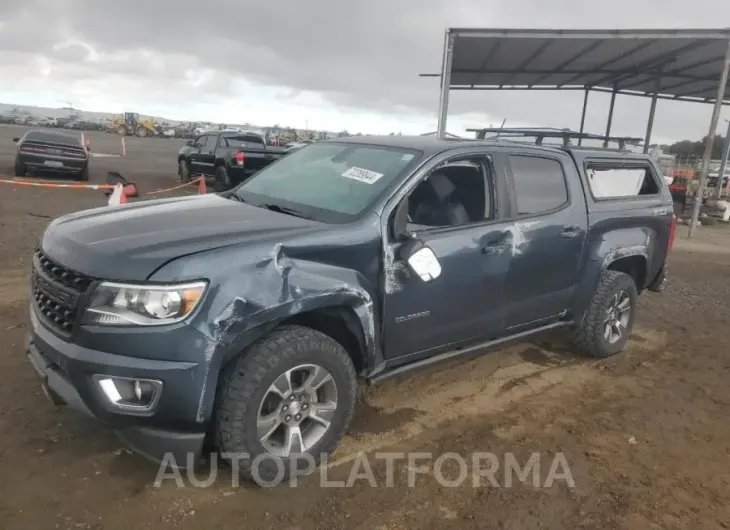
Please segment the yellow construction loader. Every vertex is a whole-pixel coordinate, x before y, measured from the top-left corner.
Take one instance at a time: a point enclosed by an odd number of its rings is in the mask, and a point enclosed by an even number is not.
[[[120,116],[116,116],[110,121],[109,130],[123,136],[131,135],[135,135],[139,137],[156,136],[157,130],[154,121],[150,120],[140,120],[138,113],[131,113],[127,112]]]

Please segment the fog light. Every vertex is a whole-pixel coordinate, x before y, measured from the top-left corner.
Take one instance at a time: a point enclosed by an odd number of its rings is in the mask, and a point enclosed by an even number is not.
[[[138,412],[149,412],[155,407],[161,393],[163,382],[156,380],[118,377],[99,374],[92,376],[104,396],[113,407],[123,410]]]

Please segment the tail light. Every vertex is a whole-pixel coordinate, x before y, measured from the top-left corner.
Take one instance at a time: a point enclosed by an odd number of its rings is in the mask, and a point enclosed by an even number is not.
[[[677,218],[676,214],[673,214],[671,223],[670,228],[669,240],[668,245],[668,250],[672,249],[675,237],[677,226]]]
[[[237,166],[243,166],[244,162],[245,156],[243,152],[238,152],[235,156],[235,161]]]
[[[41,153],[45,153],[46,149],[44,147],[32,146],[24,145],[20,147],[20,151],[26,152]]]
[[[79,151],[67,150],[63,150],[61,154],[64,156],[79,158],[86,158],[86,153]]]

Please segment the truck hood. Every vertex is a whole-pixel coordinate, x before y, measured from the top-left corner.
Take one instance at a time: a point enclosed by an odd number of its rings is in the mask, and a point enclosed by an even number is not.
[[[194,197],[148,201],[116,207],[104,207],[71,214],[57,219],[49,225],[42,239],[42,248],[49,258],[73,270],[96,278],[120,281],[143,281],[158,268],[169,261],[183,256],[226,246],[258,241],[274,236],[278,237],[321,228],[319,223],[230,200],[214,195],[203,195]]]

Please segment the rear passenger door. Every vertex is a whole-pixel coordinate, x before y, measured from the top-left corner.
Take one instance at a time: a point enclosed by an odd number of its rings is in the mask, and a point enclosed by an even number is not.
[[[511,266],[507,279],[506,292],[508,304],[506,327],[508,332],[539,325],[556,318],[567,309],[573,286],[576,280],[587,228],[587,216],[585,199],[575,165],[567,154],[525,151],[508,153],[508,170],[515,242]]]

